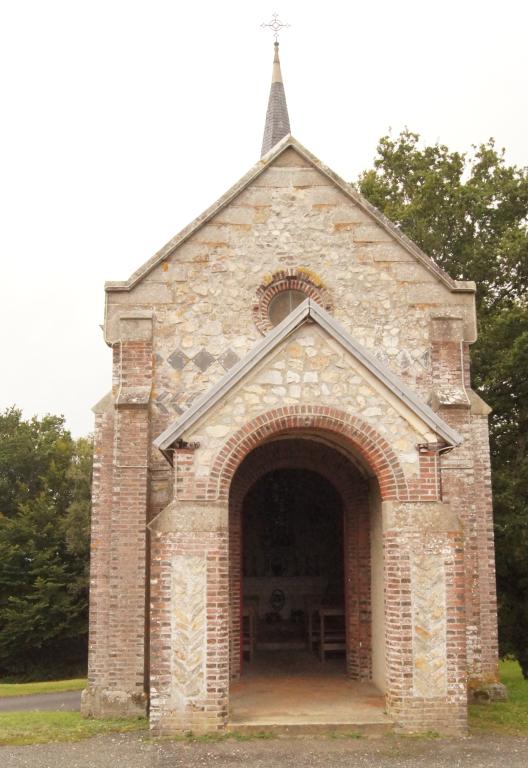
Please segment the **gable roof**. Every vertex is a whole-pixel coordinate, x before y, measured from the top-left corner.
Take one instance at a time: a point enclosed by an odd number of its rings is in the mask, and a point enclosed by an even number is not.
[[[460,445],[463,441],[462,436],[442,419],[411,390],[401,379],[350,336],[346,330],[327,312],[312,300],[307,299],[292,312],[272,331],[257,343],[249,353],[226,373],[212,388],[201,397],[172,425],[167,429],[153,442],[168,458],[167,451],[178,439],[211,409],[266,356],[301,325],[309,320],[315,322],[380,381],[402,402],[450,446]]]
[[[358,192],[319,160],[291,135],[287,135],[280,141],[245,175],[210,207],[188,225],[125,281],[109,281],[104,285],[107,292],[131,290],[160,263],[172,255],[186,240],[231,202],[269,167],[287,148],[292,147],[314,168],[324,175],[361,209],[375,221],[448,289],[453,292],[476,292],[475,283],[471,281],[462,281],[454,280],[413,242],[408,238],[377,209]]]

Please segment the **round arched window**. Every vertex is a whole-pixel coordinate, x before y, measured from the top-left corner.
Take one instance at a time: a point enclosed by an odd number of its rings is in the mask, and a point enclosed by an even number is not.
[[[280,270],[269,276],[258,288],[256,294],[256,302],[253,306],[253,313],[256,326],[261,333],[265,334],[280,323],[296,308],[309,297],[328,311],[332,309],[331,299],[320,278],[313,272],[305,268]]]
[[[305,292],[298,290],[283,290],[271,299],[268,308],[268,313],[270,322],[272,326],[276,326],[283,320],[297,307],[308,298]]]

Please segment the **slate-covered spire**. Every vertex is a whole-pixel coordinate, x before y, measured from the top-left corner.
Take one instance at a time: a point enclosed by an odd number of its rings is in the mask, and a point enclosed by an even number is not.
[[[261,156],[264,156],[268,152],[283,138],[290,133],[290,126],[285,94],[280,65],[279,54],[279,44],[276,40],[274,44],[275,51],[273,65],[272,80],[268,104],[262,147]]]

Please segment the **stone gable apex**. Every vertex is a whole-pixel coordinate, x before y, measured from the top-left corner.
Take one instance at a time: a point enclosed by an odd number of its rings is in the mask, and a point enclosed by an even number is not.
[[[230,203],[276,161],[280,164],[280,156],[290,148],[296,151],[305,163],[324,175],[379,226],[385,231],[423,266],[430,273],[451,292],[475,293],[475,282],[454,280],[413,242],[408,238],[377,209],[353,188],[319,160],[292,136],[288,135],[281,141],[257,163],[233,186],[211,206],[181,231],[125,281],[108,281],[105,285],[106,292],[130,291],[158,265],[172,255],[182,244]]]
[[[207,392],[200,398],[173,424],[154,441],[154,445],[170,460],[169,449],[187,432],[229,394],[238,384],[244,380],[283,342],[307,322],[313,322],[352,357],[367,373],[375,384],[382,387],[403,412],[411,412],[423,424],[449,446],[460,445],[463,441],[461,435],[449,426],[427,405],[397,376],[352,338],[334,318],[312,300],[308,299],[289,315],[272,331],[253,347],[249,353],[231,369]]]

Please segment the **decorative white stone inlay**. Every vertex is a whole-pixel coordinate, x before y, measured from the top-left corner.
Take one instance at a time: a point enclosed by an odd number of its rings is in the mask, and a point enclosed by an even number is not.
[[[204,558],[179,555],[175,555],[172,560],[171,641],[172,648],[171,657],[171,673],[172,683],[171,688],[172,706],[177,709],[185,707],[191,701],[205,695],[206,631],[206,564]]]
[[[413,627],[413,688],[415,696],[426,698],[441,697],[447,695],[446,644],[446,603],[444,559],[442,553],[414,551],[411,572]]]

